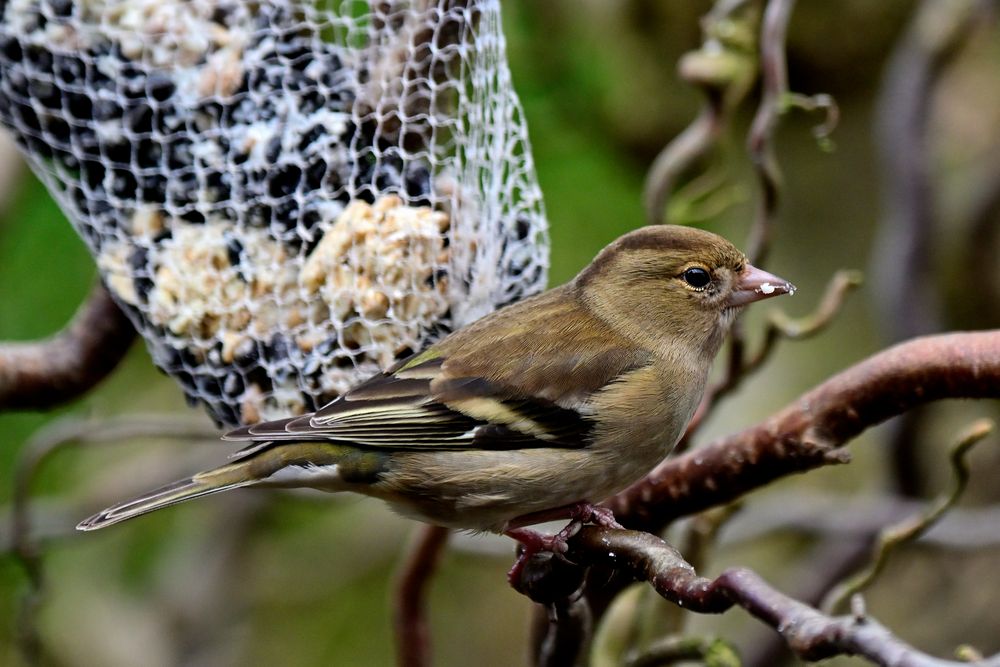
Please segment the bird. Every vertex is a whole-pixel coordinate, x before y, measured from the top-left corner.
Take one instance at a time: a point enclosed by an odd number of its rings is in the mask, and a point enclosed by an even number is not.
[[[78,524],[84,532],[102,528],[187,500],[242,487],[309,487],[331,492],[350,491],[382,499],[403,516],[453,529],[504,534],[520,542],[523,550],[510,578],[526,558],[538,552],[565,550],[566,539],[585,522],[620,528],[610,511],[596,504],[643,478],[672,451],[703,397],[712,362],[738,312],[752,302],[796,291],[792,283],[753,266],[736,246],[715,233],[683,226],[655,225],[635,229],[609,244],[570,282],[496,310],[357,385],[313,413],[244,426],[224,434],[224,440],[250,441],[224,464],[110,507]],[[554,536],[541,533],[528,526],[560,518],[571,522]]]

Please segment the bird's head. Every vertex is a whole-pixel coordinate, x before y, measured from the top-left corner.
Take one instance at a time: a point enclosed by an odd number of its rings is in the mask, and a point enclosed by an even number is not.
[[[745,255],[726,239],[706,231],[676,225],[657,225],[644,227],[624,235],[604,249],[575,279],[575,285],[591,308],[619,330],[631,336],[640,336],[655,344],[694,349],[711,358],[715,356],[728,329],[740,309],[747,304],[774,296],[794,293],[795,287],[787,281],[750,265]]]

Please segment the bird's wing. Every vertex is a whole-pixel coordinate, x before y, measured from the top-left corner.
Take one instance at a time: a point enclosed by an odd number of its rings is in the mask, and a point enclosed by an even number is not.
[[[398,449],[514,449],[536,447],[583,447],[593,424],[583,412],[561,407],[550,401],[515,395],[509,388],[494,386],[479,378],[448,378],[442,371],[442,359],[436,359],[394,372],[376,375],[313,414],[243,427],[226,434],[225,439],[256,441],[233,456],[239,458],[258,452],[272,442],[312,440],[328,440],[364,446]]]
[[[580,313],[567,318],[568,310],[550,311],[546,321],[524,326],[523,317],[510,317],[507,325],[495,318],[490,327],[454,334],[435,346],[362,383],[314,413],[240,428],[223,436],[229,440],[251,440],[255,442],[234,455],[239,459],[266,448],[270,442],[313,440],[328,440],[347,444],[405,450],[434,449],[476,449],[503,450],[540,447],[586,447],[595,422],[589,410],[589,398],[619,376],[649,363],[649,354],[613,336],[592,334],[598,326],[580,327]],[[484,354],[482,345],[471,345],[467,337],[478,335],[489,339],[489,352]],[[560,334],[538,337],[539,326],[554,327]]]

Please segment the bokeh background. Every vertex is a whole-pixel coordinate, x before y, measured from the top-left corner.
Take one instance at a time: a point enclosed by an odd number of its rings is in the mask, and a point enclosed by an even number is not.
[[[95,534],[74,534],[67,527],[111,501],[222,460],[230,448],[214,439],[144,438],[67,448],[46,462],[32,486],[43,534],[44,590],[32,617],[50,663],[73,665],[379,665],[393,661],[389,598],[394,569],[415,527],[372,500],[294,493],[242,492],[199,501]],[[700,44],[699,19],[711,3],[686,0],[504,0],[503,9],[513,80],[524,105],[552,234],[551,285],[566,281],[614,237],[643,223],[641,188],[647,168],[660,149],[696,115],[701,98],[675,74],[678,57]],[[842,111],[832,152],[821,149],[810,130],[822,118],[796,111],[783,116],[775,146],[785,177],[777,233],[768,268],[798,284],[799,293],[777,305],[798,316],[812,310],[832,274],[840,268],[885,268],[875,242],[886,208],[875,138],[875,106],[889,59],[919,4],[903,0],[825,2],[802,0],[795,9],[787,45],[792,90],[834,95]],[[933,295],[944,303],[939,329],[997,327],[1000,314],[984,300],[1000,273],[996,252],[969,253],[968,217],[979,189],[995,178],[1000,132],[1000,35],[994,22],[972,32],[942,75],[929,102],[929,177],[935,189],[932,253]],[[0,340],[31,340],[54,333],[69,319],[96,279],[93,262],[56,206],[8,145],[0,153]],[[900,552],[868,594],[869,610],[905,639],[943,656],[966,641],[988,654],[1000,650],[996,578],[1000,548],[963,549],[916,545]],[[81,433],[112,417],[154,415],[212,430],[202,411],[185,406],[179,387],[155,371],[140,341],[115,373],[87,397],[50,413],[0,413],[0,664],[16,664],[18,627],[28,588],[26,573],[8,549],[8,506],[19,458],[32,435],[56,420],[78,420]],[[446,554],[431,592],[431,623],[437,665],[510,665],[525,662],[530,603],[509,589],[504,578],[514,547],[499,539],[459,536]],[[878,307],[881,285],[869,279],[825,332],[812,340],[783,344],[768,367],[721,407],[700,440],[754,423],[828,376],[890,343],[893,333]],[[854,501],[884,497],[896,484],[888,446],[892,428],[878,428],[851,444],[852,464],[777,482],[747,503],[777,514],[803,496],[821,491]],[[785,591],[794,592],[822,574],[813,535],[779,530],[749,541],[724,538],[704,575],[736,563],[752,565]],[[724,170],[728,205],[701,224],[741,244],[753,216],[754,180],[743,146],[755,100],[751,97],[711,169]],[[946,449],[962,426],[977,416],[998,416],[997,402],[934,405],[916,434],[921,494],[931,495],[948,485]],[[974,475],[961,507],[983,507],[999,500],[1000,444],[995,436],[973,454]],[[725,635],[752,653],[769,633],[745,614],[732,612],[722,617],[692,619],[692,631]],[[827,513],[848,519],[859,505],[830,501]],[[746,327],[753,342],[763,316],[755,312]]]

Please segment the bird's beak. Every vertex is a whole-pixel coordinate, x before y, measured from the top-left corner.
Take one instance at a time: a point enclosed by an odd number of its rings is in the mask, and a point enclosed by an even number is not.
[[[748,264],[738,276],[734,289],[729,299],[728,305],[732,307],[738,307],[754,302],[783,294],[793,294],[796,289],[791,283],[781,278]]]

